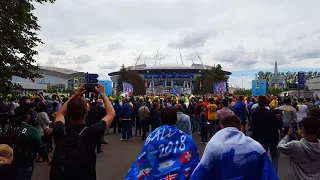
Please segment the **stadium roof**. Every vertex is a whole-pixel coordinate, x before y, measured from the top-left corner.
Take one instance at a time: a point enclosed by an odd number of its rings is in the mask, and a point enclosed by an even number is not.
[[[139,64],[141,65],[131,66],[127,67],[126,69],[134,70],[141,74],[148,73],[150,72],[148,71],[153,71],[154,73],[165,72],[171,72],[173,71],[179,73],[199,73],[199,71],[212,68],[212,66],[205,65],[199,64],[193,64],[190,66],[185,65],[169,64],[164,64],[153,66],[148,66],[144,64]],[[119,71],[115,71],[117,72],[112,72],[107,75],[112,76],[119,75]],[[225,71],[226,75],[231,75],[231,72]]]
[[[43,70],[48,70],[57,72],[65,74],[69,74],[78,73],[78,71],[76,71],[68,69],[55,67],[45,66],[41,66],[39,67]]]
[[[40,66],[40,73],[46,75],[48,75],[65,79],[69,79],[79,77],[84,77],[84,72],[80,72],[68,69],[62,68],[53,67],[45,66]]]

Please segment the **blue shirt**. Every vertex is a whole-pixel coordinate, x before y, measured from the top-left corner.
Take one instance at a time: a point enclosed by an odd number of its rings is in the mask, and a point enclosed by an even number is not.
[[[130,119],[132,118],[133,110],[132,106],[128,103],[123,103],[122,107],[121,108],[120,118],[125,119]]]
[[[117,117],[120,117],[121,115],[121,105],[119,103],[115,103],[113,106]]]
[[[239,102],[239,101],[235,103],[232,110],[236,116],[238,116],[240,118],[241,122],[245,120],[246,120],[247,112],[245,103],[241,102]]]

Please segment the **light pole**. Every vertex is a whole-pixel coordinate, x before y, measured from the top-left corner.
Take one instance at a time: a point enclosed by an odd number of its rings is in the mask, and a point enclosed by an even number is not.
[[[243,78],[244,74],[240,74],[242,75],[242,90],[243,88]]]

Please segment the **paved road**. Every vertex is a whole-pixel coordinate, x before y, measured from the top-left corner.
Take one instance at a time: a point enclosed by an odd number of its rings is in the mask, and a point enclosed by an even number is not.
[[[119,135],[108,135],[104,137],[108,141],[109,145],[105,145],[101,148],[105,151],[97,156],[97,180],[123,180],[128,170],[140,152],[143,145],[143,142],[140,141],[140,137],[134,137],[131,142],[125,142],[119,141],[120,137]],[[37,163],[35,169],[33,180],[47,180],[48,178],[49,167],[42,163]],[[287,171],[289,162],[288,158],[282,155],[279,161],[279,176],[281,180],[287,180]],[[204,144],[200,144],[200,137],[194,133],[194,138],[198,145],[200,156],[203,153],[205,146]]]

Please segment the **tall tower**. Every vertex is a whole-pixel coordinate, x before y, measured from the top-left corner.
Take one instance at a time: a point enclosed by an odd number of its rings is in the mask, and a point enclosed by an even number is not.
[[[278,76],[278,71],[277,60],[275,60],[274,74],[276,76]]]

